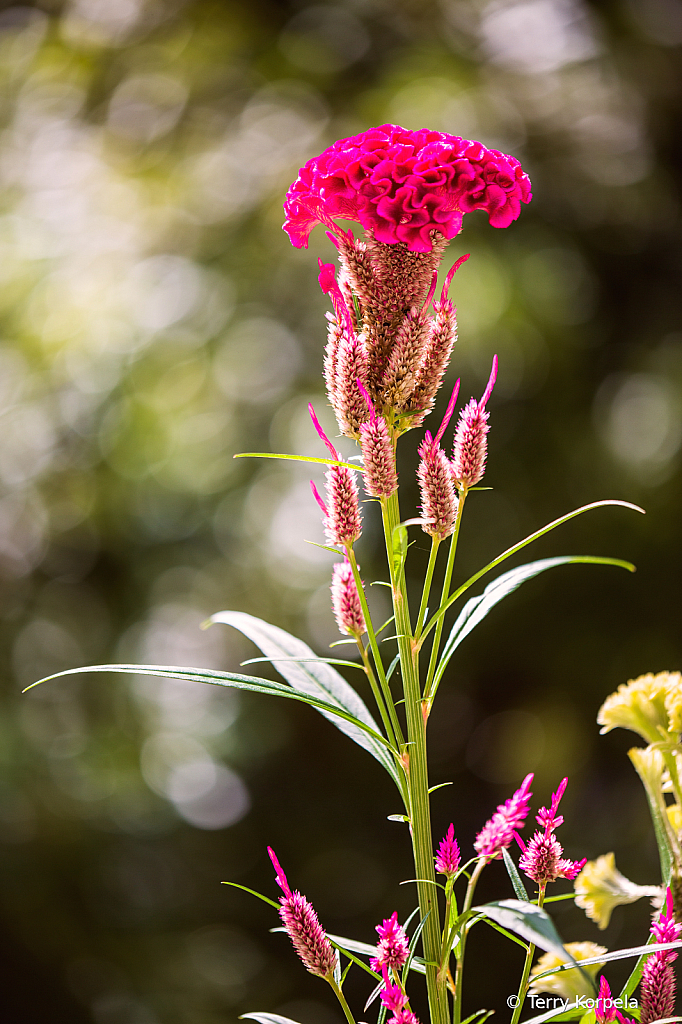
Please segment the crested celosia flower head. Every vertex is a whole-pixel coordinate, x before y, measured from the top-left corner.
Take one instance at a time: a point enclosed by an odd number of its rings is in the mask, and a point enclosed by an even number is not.
[[[680,673],[661,672],[656,675],[649,673],[621,685],[615,693],[609,695],[599,711],[597,721],[602,726],[601,733],[606,733],[617,727],[627,728],[638,733],[649,743],[659,743],[670,730],[676,731],[681,723],[678,710]],[[672,712],[673,723],[668,717]]]
[[[454,824],[451,823],[445,836],[440,842],[435,862],[435,869],[437,873],[444,874],[451,879],[456,873],[460,863],[460,851],[457,842],[454,837]]]
[[[560,967],[569,962],[567,957],[560,957],[556,952],[545,952],[531,971],[530,979],[531,983],[529,991],[532,994],[547,992],[572,1001],[578,996],[591,996],[593,992],[592,984],[588,976],[595,977],[602,965],[598,963],[585,966],[580,970],[572,968],[534,980],[537,976],[549,970]],[[607,948],[590,941],[566,943],[564,948],[576,962],[595,958],[607,953]]]
[[[311,229],[320,223],[333,228],[335,217],[358,222],[380,242],[388,244],[402,243],[411,252],[430,252],[433,246],[433,231],[450,240],[461,231],[463,213],[485,209],[493,227],[505,228],[519,216],[520,204],[531,201],[530,181],[515,158],[456,136],[424,129],[414,132],[389,123],[339,141],[306,164],[286,195],[284,228],[295,247],[306,247]]]
[[[674,949],[660,950],[649,956],[643,968],[640,993],[641,1015],[642,1024],[647,1024],[673,1016],[675,1007],[676,981],[672,964],[677,958],[677,953]],[[668,886],[665,905],[658,918],[652,923],[651,935],[655,943],[665,943],[677,941],[682,931],[682,926],[674,921],[672,894]]]
[[[652,886],[639,886],[627,879],[615,866],[615,853],[611,852],[586,863],[574,881],[575,904],[585,911],[587,917],[596,922],[602,931],[608,926],[612,912],[616,906],[635,902],[644,896],[660,896],[660,888]]]
[[[522,827],[529,810],[529,803],[531,795],[530,787],[533,777],[533,772],[526,776],[521,786],[510,799],[503,804],[499,805],[495,814],[485,825],[477,837],[474,846],[479,856],[491,859],[501,857],[502,850],[510,845],[514,838],[516,831]]]
[[[273,850],[268,847],[268,853],[275,869],[277,882],[284,894],[280,899],[280,917],[298,955],[309,972],[326,979],[332,977],[337,959],[336,953],[319,922],[316,912],[308,900],[297,891],[292,890]]]
[[[370,962],[371,969],[378,971],[385,967],[391,969],[398,970],[403,967],[409,957],[409,945],[407,935],[398,921],[397,912],[394,912],[389,919],[385,919],[382,924],[375,927],[380,937],[377,947],[377,955]]]

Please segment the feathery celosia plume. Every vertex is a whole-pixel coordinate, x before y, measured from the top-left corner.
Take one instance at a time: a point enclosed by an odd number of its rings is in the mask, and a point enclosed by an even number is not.
[[[409,252],[430,253],[436,232],[450,240],[461,230],[463,214],[476,209],[486,210],[493,227],[506,227],[519,215],[521,202],[530,202],[530,181],[515,158],[453,135],[426,130],[411,131],[389,123],[335,143],[320,155],[308,161],[287,193],[284,229],[296,247],[307,247],[310,230],[320,222],[335,231],[334,218],[357,221],[383,244],[402,243]]]
[[[381,969],[383,980],[383,988],[380,995],[381,1003],[392,1013],[398,1013],[407,1003],[409,999],[399,984],[391,984],[388,973],[388,968],[384,964]]]
[[[452,464],[453,475],[460,488],[468,488],[477,484],[484,476],[487,451],[487,434],[489,430],[488,422],[489,413],[485,411],[485,406],[490,397],[496,380],[498,360],[496,354],[493,359],[492,369],[488,385],[479,403],[473,398],[461,412],[455,435]]]
[[[342,546],[351,546],[360,537],[362,530],[362,519],[360,511],[358,491],[355,472],[347,467],[333,465],[325,474],[328,505],[321,498],[313,481],[310,482],[314,496],[325,516],[325,527],[327,539],[330,544]],[[312,405],[308,404],[309,412],[316,431],[325,444],[334,460],[341,461],[339,453],[323,431]]]
[[[456,874],[460,863],[460,851],[457,842],[454,837],[454,824],[451,823],[445,836],[440,842],[435,861],[435,869],[437,873],[441,873],[451,878]]]
[[[277,882],[284,894],[280,899],[280,917],[298,955],[309,972],[327,979],[333,976],[337,958],[335,951],[320,924],[314,909],[307,899],[297,891],[292,891],[284,873],[273,850],[268,846],[268,853],[275,869]]]
[[[377,956],[370,961],[370,965],[375,972],[384,967],[391,969],[398,970],[403,967],[409,957],[409,945],[407,935],[398,921],[397,912],[393,912],[389,919],[385,919],[381,925],[375,926],[380,938],[377,947]]]
[[[361,636],[366,630],[365,622],[361,604],[350,563],[345,559],[342,563],[335,563],[332,569],[331,595],[333,612],[338,626],[341,633],[355,637]]]
[[[554,835],[554,830],[563,823],[563,817],[557,814],[559,804],[567,785],[568,779],[564,778],[553,795],[550,809],[543,806],[536,817],[537,822],[544,827],[544,832],[536,832],[524,850],[519,860],[519,867],[535,882],[542,886],[561,877],[573,880],[585,865],[586,857],[577,863],[563,857],[563,848]]]
[[[453,411],[459,389],[460,380],[456,384],[445,416],[435,440],[427,430],[424,441],[418,450],[421,460],[417,470],[417,475],[421,501],[421,514],[424,521],[422,527],[424,531],[435,539],[442,540],[453,533],[457,512],[458,500],[448,459],[439,444]]]
[[[600,979],[599,993],[595,1009],[595,1013],[597,1024],[609,1024],[616,1019],[616,1009],[615,1002],[612,997],[610,987],[605,977],[603,975]]]
[[[529,803],[531,795],[530,787],[533,777],[533,773],[529,773],[525,778],[520,788],[503,804],[499,805],[495,814],[485,825],[477,837],[474,846],[479,856],[489,859],[501,857],[502,850],[511,844],[518,829],[522,828],[529,809]]]
[[[370,411],[370,421],[360,426],[360,440],[364,469],[364,485],[368,494],[378,498],[390,496],[397,488],[398,481],[392,442],[390,438],[386,421],[382,416],[377,416],[368,393],[359,380],[356,385],[366,401]]]
[[[643,969],[640,990],[641,1024],[648,1024],[672,1016],[675,1008],[676,983],[673,964],[677,957],[677,951],[670,949],[656,952],[648,958]],[[682,925],[674,923],[672,892],[668,886],[665,907],[651,927],[651,934],[655,942],[664,943],[676,941],[682,931]]]

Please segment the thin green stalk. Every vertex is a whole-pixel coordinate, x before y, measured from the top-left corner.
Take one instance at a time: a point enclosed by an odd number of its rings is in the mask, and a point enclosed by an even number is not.
[[[422,630],[427,612],[428,602],[440,541],[439,537],[431,537],[432,541],[428,565],[425,578],[415,634],[415,640],[418,640]]]
[[[460,1024],[462,1005],[463,970],[467,931],[466,924],[462,930],[457,958],[455,981],[455,990],[453,1014],[453,1024]],[[481,873],[487,862],[484,858],[477,863],[469,881],[462,911],[463,914],[467,913],[471,908],[477,883]]]
[[[382,690],[377,685],[373,672],[369,679],[388,739],[397,750],[402,746],[404,742],[389,685],[386,676],[364,591],[353,549],[349,545],[346,549],[347,556],[351,566],[362,609],[369,641]]]
[[[528,988],[528,982],[533,958],[535,951],[535,945],[531,943],[528,947],[521,979],[517,995],[516,1004],[511,1020],[511,1024],[517,1024],[523,1007]],[[542,907],[544,900],[546,883],[540,886],[538,895],[537,906]]]
[[[426,744],[426,723],[422,710],[417,651],[412,638],[405,574],[402,569],[396,574],[393,559],[393,533],[400,520],[397,490],[388,499],[382,499],[382,514],[391,581],[405,700],[408,745],[405,759],[410,800],[410,819],[421,919],[425,921],[422,937],[424,957],[431,966],[426,966],[426,975],[431,1024],[448,1024],[449,1018],[447,1000],[441,997],[437,976],[437,966],[441,941],[440,916],[437,898],[430,817]]]
[[[351,1011],[341,989],[333,978],[328,978],[329,983],[338,999],[347,1020],[349,1024],[355,1024],[355,1021]]]
[[[441,600],[441,607],[448,599],[454,566],[460,527],[466,495],[466,491],[461,491],[459,499],[453,533],[451,538],[447,564],[443,584]],[[444,622],[444,616],[438,620],[432,644],[430,659],[424,693],[427,700],[431,701],[433,696],[430,692],[437,666],[441,638]]]

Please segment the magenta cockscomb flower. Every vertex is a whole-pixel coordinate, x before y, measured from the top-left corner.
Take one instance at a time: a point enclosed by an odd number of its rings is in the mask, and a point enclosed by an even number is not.
[[[597,1024],[609,1024],[616,1019],[616,1015],[617,1011],[614,1000],[611,995],[610,987],[605,977],[603,975],[600,979],[600,984],[598,997],[595,1009],[595,1013]]]
[[[496,380],[498,362],[496,354],[493,359],[491,375],[485,391],[479,402],[472,398],[460,415],[455,434],[453,451],[452,468],[453,475],[460,488],[466,489],[479,483],[484,476],[487,453],[487,435],[489,431],[488,421],[489,413],[484,409],[490,397]]]
[[[431,252],[434,231],[450,240],[461,230],[463,213],[479,209],[487,211],[491,225],[504,228],[519,216],[520,204],[531,201],[531,183],[516,159],[454,135],[426,130],[412,131],[391,124],[373,128],[359,135],[339,141],[306,164],[286,195],[284,229],[296,247],[306,247],[311,229],[321,223],[334,230],[334,217],[358,222],[384,244],[402,243],[410,252]]]
[[[377,416],[368,393],[359,381],[357,385],[369,407],[370,413],[370,420],[360,427],[360,443],[362,452],[364,469],[364,486],[369,495],[380,498],[389,496],[398,488],[398,481],[393,446],[384,417]]]
[[[322,500],[313,481],[310,482],[313,494],[325,517],[324,524],[328,543],[345,547],[352,546],[362,533],[362,520],[355,472],[347,467],[341,466],[331,466],[325,475],[326,482],[327,504]],[[337,461],[342,461],[340,455],[321,427],[312,405],[308,404],[309,412],[316,431],[325,444],[332,458]]]
[[[326,979],[332,978],[337,959],[336,953],[318,919],[316,912],[308,900],[297,891],[292,891],[284,873],[273,850],[268,847],[268,853],[275,869],[277,882],[284,894],[280,899],[280,917],[295,949],[307,970],[311,973]]]
[[[440,446],[440,442],[451,417],[456,402],[460,384],[459,379],[455,385],[445,416],[435,438],[427,430],[424,441],[418,450],[421,459],[417,472],[421,503],[421,513],[424,521],[422,529],[435,539],[442,540],[451,535],[454,529],[458,505],[458,500],[448,459]]]
[[[563,848],[554,835],[554,830],[563,823],[563,817],[557,814],[559,804],[569,780],[565,777],[553,795],[550,808],[542,807],[536,817],[537,823],[544,827],[544,832],[536,832],[525,848],[519,860],[519,866],[527,876],[541,886],[560,878],[574,879],[586,864],[586,858],[575,862],[563,857]]]
[[[646,1024],[673,1016],[675,1007],[676,981],[673,966],[678,954],[674,949],[657,951],[648,958],[643,969],[640,989],[641,1023]],[[673,904],[671,891],[668,886],[665,906],[651,928],[651,934],[655,942],[662,943],[677,941],[682,931],[682,925],[676,923],[673,914]]]
[[[454,837],[454,824],[451,823],[445,836],[440,842],[435,860],[435,872],[444,874],[449,878],[453,878],[459,868],[460,860],[460,852],[458,844]]]
[[[530,788],[534,773],[530,773],[525,778],[520,788],[503,804],[499,805],[495,814],[485,825],[477,837],[474,846],[479,856],[489,859],[499,858],[503,849],[507,848],[512,842],[516,833],[523,825],[529,809],[529,802],[532,795]]]
[[[342,563],[335,563],[332,569],[331,596],[333,612],[339,629],[341,633],[355,637],[360,637],[366,631],[366,627],[360,599],[350,563],[345,559]]]
[[[389,969],[398,970],[403,967],[409,957],[409,943],[406,933],[398,921],[397,912],[394,912],[389,919],[385,919],[382,924],[375,927],[380,937],[377,947],[377,956],[370,961],[370,965],[374,971],[378,971],[385,967]]]

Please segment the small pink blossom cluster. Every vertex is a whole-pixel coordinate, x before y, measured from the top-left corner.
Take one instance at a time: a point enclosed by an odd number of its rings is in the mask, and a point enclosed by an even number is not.
[[[460,232],[463,214],[475,210],[485,210],[493,227],[504,228],[519,216],[520,204],[531,201],[531,183],[515,158],[454,135],[427,130],[413,131],[389,124],[337,142],[305,165],[286,196],[284,229],[296,247],[307,247],[309,233],[316,224],[332,225],[334,217],[358,222],[384,244],[402,243],[412,252],[429,252],[433,248],[432,232],[436,231],[449,240]]]
[[[370,960],[372,970],[382,972],[383,984],[380,996],[382,1004],[392,1014],[387,1024],[419,1024],[417,1017],[410,1011],[408,998],[401,984],[391,982],[391,972],[395,978],[399,970],[404,967],[409,956],[409,946],[406,933],[398,921],[396,911],[389,918],[384,920],[376,929],[380,937],[376,957]]]
[[[553,795],[550,809],[542,807],[536,818],[539,825],[544,828],[544,832],[537,831],[523,851],[518,864],[526,875],[542,887],[558,878],[574,879],[586,864],[586,858],[575,862],[563,857],[563,848],[554,835],[554,830],[563,823],[563,817],[557,814],[558,806],[567,786],[568,779],[564,778]]]
[[[510,846],[519,830],[523,825],[529,810],[529,803],[532,795],[530,788],[533,777],[532,772],[524,780],[521,786],[508,801],[498,806],[496,812],[479,833],[474,844],[477,854],[481,857],[492,860],[501,857],[502,851]]]

